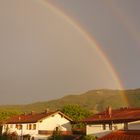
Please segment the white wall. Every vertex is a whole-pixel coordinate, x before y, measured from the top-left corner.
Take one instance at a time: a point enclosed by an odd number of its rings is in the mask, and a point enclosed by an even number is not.
[[[140,130],[140,121],[134,121],[136,122],[132,122],[128,123],[128,129],[131,130]]]
[[[70,121],[65,118],[59,114],[54,114],[56,115],[53,115],[43,120],[42,121],[39,125],[39,130],[47,130],[51,131],[55,130],[56,127],[60,127],[62,131],[71,131],[71,126]]]
[[[112,126],[112,130],[109,130],[109,125],[106,125],[106,130],[103,130],[103,125],[99,124],[100,125],[87,125],[86,128],[86,134],[89,135],[93,135],[99,137],[101,137],[113,131],[115,131],[115,127],[117,127],[117,130],[122,129],[124,129],[124,124],[122,123],[118,124],[113,124]],[[136,122],[132,122],[128,123],[128,130],[140,130],[140,121],[134,121]]]
[[[29,125],[29,123],[25,124],[22,124],[22,129],[20,130],[16,128],[16,124],[11,124],[7,124],[3,126],[3,131],[4,133],[7,129],[9,133],[16,132],[19,136],[29,134],[33,135],[38,134],[38,132],[37,128],[36,129],[37,130],[31,130],[33,129],[29,130],[27,129],[27,125]],[[39,124],[36,123],[31,123],[33,127],[33,124],[36,124],[36,127],[38,126],[37,125]],[[12,127],[10,126],[12,125]],[[8,126],[8,130],[7,128]]]
[[[112,126],[112,130],[109,129],[109,125],[106,124],[106,128],[107,129],[103,130],[103,125],[99,124],[100,125],[87,125],[86,128],[86,135],[93,135],[99,137],[101,137],[112,132],[113,131],[115,131],[117,127],[117,131],[119,129],[123,129],[124,125],[122,124],[113,124]]]

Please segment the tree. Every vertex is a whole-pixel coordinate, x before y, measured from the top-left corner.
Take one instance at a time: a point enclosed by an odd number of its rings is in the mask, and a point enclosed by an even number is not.
[[[67,105],[63,107],[61,111],[65,114],[71,118],[75,121],[79,121],[85,118],[85,117],[89,117],[87,116],[91,115],[91,112],[84,108],[78,105]]]
[[[53,135],[48,138],[48,140],[63,140],[63,135],[62,137],[61,130],[59,128],[58,130],[53,132]]]
[[[67,105],[63,107],[61,111],[68,116],[73,119],[73,121],[77,122],[89,116],[90,114],[91,116],[91,112],[84,108],[78,105]],[[76,126],[76,128],[80,128],[86,126],[84,124],[80,123],[72,126],[75,128]]]
[[[16,115],[18,115],[22,113],[18,111],[13,111],[7,110],[5,111],[0,111],[0,121],[2,121],[8,118],[9,117]]]

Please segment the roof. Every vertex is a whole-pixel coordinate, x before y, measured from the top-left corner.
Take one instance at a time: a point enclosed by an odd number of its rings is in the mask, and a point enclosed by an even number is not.
[[[33,112],[29,114],[24,114],[11,117],[8,119],[7,119],[5,123],[7,124],[11,124],[26,123],[35,123],[44,119],[51,116],[52,115],[54,115],[58,113],[59,114],[66,118],[67,120],[71,121],[73,120],[61,112],[60,111],[56,111],[54,112],[47,112],[37,113]]]
[[[140,130],[131,130],[127,131],[116,131],[104,136],[103,137],[98,139],[99,140],[140,140]]]
[[[111,123],[109,122],[115,123],[130,122],[140,120],[140,108],[122,108],[114,110],[110,109],[110,110],[108,109],[105,111],[94,115],[90,117],[86,118],[83,120],[81,121],[83,122],[91,124],[93,123],[97,124],[104,123]]]

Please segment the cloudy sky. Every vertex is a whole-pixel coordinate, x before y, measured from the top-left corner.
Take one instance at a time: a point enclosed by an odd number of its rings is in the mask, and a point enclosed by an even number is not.
[[[127,89],[134,88],[139,88],[140,78],[139,74],[140,68],[139,59],[140,61],[140,20],[139,11],[140,1],[138,0],[87,0],[11,0],[0,0],[0,82],[0,104],[18,104],[29,103],[37,101],[44,101],[59,98],[69,94],[77,94],[82,93],[88,90],[107,88],[116,89],[122,87]]]

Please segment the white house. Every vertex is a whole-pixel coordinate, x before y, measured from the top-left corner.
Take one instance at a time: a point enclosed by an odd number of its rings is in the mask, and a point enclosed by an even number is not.
[[[96,114],[83,120],[82,122],[86,123],[86,134],[89,135],[93,135],[98,137],[99,138],[104,136],[112,132],[120,130],[126,130],[124,131],[133,130],[139,130],[140,132],[140,108],[122,108],[114,110],[111,109],[111,107],[108,107],[106,111]]]
[[[56,131],[61,131],[62,134],[70,134],[71,132],[71,121],[73,120],[61,112],[60,111],[50,112],[44,111],[46,112],[38,113],[33,112],[29,114],[24,114],[16,116],[9,118],[3,126],[2,133],[7,132],[11,134],[15,134],[19,136],[19,137],[23,139],[27,137],[25,136],[30,136],[31,139],[38,140],[46,140],[47,138],[48,137]]]

